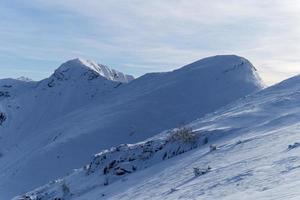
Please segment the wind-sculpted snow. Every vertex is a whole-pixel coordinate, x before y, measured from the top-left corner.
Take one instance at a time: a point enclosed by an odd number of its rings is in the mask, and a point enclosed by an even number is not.
[[[73,169],[78,168],[88,162],[90,156],[101,150],[122,144],[139,142],[151,137],[158,133],[181,125],[202,117],[245,96],[261,90],[263,86],[252,64],[247,60],[237,56],[228,55],[207,58],[170,72],[147,74],[134,80],[130,77],[108,69],[94,62],[75,59],[62,64],[50,77],[40,81],[0,80],[0,91],[8,92],[9,97],[0,97],[0,111],[7,117],[0,127],[1,140],[0,144],[2,156],[0,160],[0,199],[7,199],[63,176]],[[72,158],[76,155],[76,159]]]

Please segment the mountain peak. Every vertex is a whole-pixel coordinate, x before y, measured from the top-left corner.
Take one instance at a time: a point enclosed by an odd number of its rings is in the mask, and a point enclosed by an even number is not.
[[[255,67],[245,58],[235,55],[215,55],[217,56],[213,56],[201,59],[185,66],[183,67],[186,68],[212,68],[225,69],[231,66],[236,66],[236,68],[243,66],[243,65],[253,69],[256,71]]]
[[[97,78],[101,76],[107,79],[112,81],[123,82],[127,83],[134,79],[134,77],[130,75],[127,75],[123,73],[116,70],[112,69],[107,66],[99,64],[93,61],[81,59],[82,58],[75,58],[64,63],[57,69],[53,75],[56,79],[60,80],[79,79],[83,77],[88,80],[92,80]]]
[[[217,55],[202,59],[187,65],[180,69],[186,71],[198,71],[202,73],[213,74],[216,76],[223,77],[227,76],[236,79],[243,80],[254,83],[262,87],[265,86],[258,73],[257,74],[257,70],[250,61],[243,57],[235,55]]]

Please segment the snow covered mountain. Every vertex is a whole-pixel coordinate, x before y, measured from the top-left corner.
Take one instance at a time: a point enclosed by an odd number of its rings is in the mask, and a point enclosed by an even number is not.
[[[90,156],[103,149],[124,143],[135,143],[146,139],[164,130],[172,128],[199,118],[247,95],[261,90],[263,86],[252,64],[244,58],[229,55],[206,58],[171,72],[147,74],[135,80],[130,76],[121,73],[94,62],[77,59],[66,62],[61,66],[48,78],[38,82],[7,79],[0,80],[0,122],[0,150],[1,154],[0,163],[0,199],[8,199],[13,196],[27,191],[66,174],[74,168],[78,168],[89,162]]]
[[[96,62],[77,58],[72,60],[68,61],[60,66],[50,78],[51,79],[49,84],[51,85],[51,82],[57,80],[69,80],[69,79],[74,81],[79,80],[82,78],[84,78],[88,80],[92,80],[101,76],[107,79],[112,81],[116,81],[120,82],[127,83],[133,80],[134,78],[133,76],[124,74],[108,67],[104,65],[98,64]]]
[[[299,180],[300,160],[300,75],[299,75],[232,103],[210,114],[187,125],[183,128],[166,131],[143,142],[131,145],[123,145],[106,150],[96,155],[86,167],[75,171],[70,175],[14,199],[43,200],[48,200],[56,198],[76,200],[121,199],[220,199],[224,200],[241,199],[298,199],[300,194],[299,190],[300,184]],[[202,173],[196,173],[194,169],[203,169]]]

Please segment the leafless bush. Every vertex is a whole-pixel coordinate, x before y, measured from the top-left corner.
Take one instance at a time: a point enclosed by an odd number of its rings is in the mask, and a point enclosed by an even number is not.
[[[66,195],[70,193],[70,189],[65,182],[64,184],[63,182],[62,186],[62,190],[64,195]]]
[[[205,174],[211,171],[211,167],[209,166],[206,168],[201,168],[195,167],[193,168],[194,176],[197,177]]]
[[[198,138],[197,134],[195,134],[191,128],[184,126],[175,130],[174,133],[171,134],[169,140],[172,142],[183,141],[181,142],[188,143],[196,143]]]
[[[217,146],[212,144],[211,146],[210,144],[210,152],[217,150]]]
[[[2,112],[0,112],[0,125],[4,124],[3,123],[6,119],[6,115]]]

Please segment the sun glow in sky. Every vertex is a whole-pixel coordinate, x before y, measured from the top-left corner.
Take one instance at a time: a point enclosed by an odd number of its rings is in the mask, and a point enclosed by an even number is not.
[[[216,0],[212,1],[202,0],[154,0],[150,1],[138,0],[66,0],[62,1],[44,0],[14,0],[1,0],[0,5],[0,78],[26,76],[38,80],[49,76],[62,62],[75,57],[80,57],[94,60],[113,67],[121,71],[138,76],[148,72],[172,70],[201,58],[218,54],[236,54],[247,58],[256,66],[265,82],[270,85],[289,77],[300,73],[300,0],[225,0]]]

